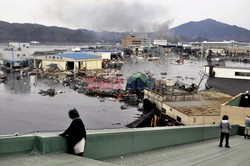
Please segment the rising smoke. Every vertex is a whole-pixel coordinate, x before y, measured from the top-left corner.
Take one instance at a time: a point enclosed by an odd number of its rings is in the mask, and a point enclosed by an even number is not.
[[[153,3],[147,0],[135,1],[137,0],[95,0],[97,1],[89,0],[48,0],[44,0],[41,5],[43,8],[48,19],[54,20],[58,21],[68,27],[81,28],[93,30],[98,31],[110,31],[127,32],[132,30],[134,32],[154,32],[154,38],[160,38],[164,39],[170,36],[169,27],[172,21],[167,20],[167,7],[162,6],[161,4]]]

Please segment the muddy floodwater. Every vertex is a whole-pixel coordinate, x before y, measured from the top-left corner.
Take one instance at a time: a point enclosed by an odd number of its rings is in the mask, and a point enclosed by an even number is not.
[[[0,83],[0,135],[7,134],[12,134],[16,132],[21,133],[26,133],[36,131],[54,131],[66,129],[71,121],[68,117],[68,110],[72,108],[77,108],[85,124],[87,129],[121,128],[125,127],[125,125],[134,121],[141,114],[137,109],[133,107],[123,110],[119,107],[124,104],[116,101],[111,101],[107,98],[103,103],[97,97],[88,97],[60,84],[54,85],[48,85],[45,80],[40,79],[35,76],[31,76],[23,77],[19,80],[16,79],[15,73],[12,74],[8,74],[8,81],[5,83]],[[146,60],[136,61],[132,58],[127,60],[121,70],[124,74],[123,78],[125,79],[133,73],[138,71],[142,72],[149,71],[154,74],[154,77],[158,78],[162,78],[161,72],[167,72],[166,78],[169,79],[178,80],[189,84],[193,83],[198,84],[202,74],[199,72],[206,63],[206,60],[186,60],[183,65],[177,65],[173,62],[179,57],[177,55],[165,56],[159,61],[150,62]],[[50,88],[55,88],[57,92],[61,91],[64,93],[58,93],[55,97],[43,96],[37,93],[41,90],[46,90]],[[201,89],[203,89],[205,81],[204,79],[201,84]]]

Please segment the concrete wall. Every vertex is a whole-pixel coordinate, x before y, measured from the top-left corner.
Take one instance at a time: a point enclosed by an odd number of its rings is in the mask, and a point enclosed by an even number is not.
[[[221,118],[224,115],[228,115],[229,117],[229,121],[234,124],[237,124],[241,126],[245,126],[244,119],[245,121],[246,115],[250,115],[250,108],[244,107],[230,106],[226,105],[222,105],[221,108]]]
[[[213,70],[215,71],[215,77],[222,78],[226,78],[241,79],[249,79],[249,75],[248,77],[244,76],[235,76],[235,72],[241,72],[250,73],[250,70],[244,69],[238,69],[222,68],[216,68],[216,66]]]
[[[164,111],[165,109],[165,114],[171,117],[172,117],[172,118],[177,120],[177,116],[180,117],[181,117],[181,123],[186,124],[184,125],[188,125],[190,122],[188,121],[190,121],[188,116],[186,114],[182,113],[179,111],[164,103],[163,106]]]
[[[152,91],[144,90],[144,98],[150,99],[149,100],[153,103],[155,103],[157,108],[160,110],[162,110],[163,105],[163,101],[167,98],[165,97],[163,97],[163,96],[153,92]]]
[[[60,70],[66,70],[66,61],[60,60],[43,60],[42,63],[42,67],[43,69],[47,69],[48,67],[48,65],[53,64],[57,64],[59,66]]]
[[[221,135],[219,129],[217,125],[211,125],[209,126],[197,126],[167,127],[150,128],[132,129],[103,130],[89,132],[88,130],[86,147],[85,156],[94,159],[102,159],[134,153],[172,146],[177,145],[201,141],[209,139],[217,138]],[[40,134],[36,136],[27,136],[5,137],[0,137],[0,156],[11,155],[18,153],[27,153],[36,150],[42,154],[64,152],[66,151],[66,143],[65,139],[52,134],[49,135]],[[238,126],[234,124],[230,134],[235,136],[238,132]]]
[[[162,108],[168,116],[172,117],[172,118],[177,120],[177,116],[181,118],[181,123],[185,124],[186,125],[208,125],[215,124],[219,123],[221,119],[220,115],[205,115],[207,116],[199,115],[187,115],[179,111],[168,105],[164,103]]]
[[[100,69],[102,68],[102,60],[100,59],[97,60],[90,60],[78,61],[74,61],[76,62],[75,65],[76,69],[79,69],[79,63],[77,62],[80,62],[82,66],[80,66],[82,70],[85,66],[87,70],[91,70]],[[53,64],[57,64],[61,70],[66,70],[66,63],[68,63],[64,60],[54,60],[50,59],[52,60],[42,60],[42,67],[43,69],[47,69],[49,65],[53,63]]]
[[[187,125],[207,125],[218,124],[221,120],[221,119],[220,115],[211,115],[201,116],[197,116],[193,115],[195,116],[189,116],[189,124]]]
[[[102,67],[102,60],[101,59],[99,60],[92,60],[86,61],[86,69],[89,70],[101,69]]]

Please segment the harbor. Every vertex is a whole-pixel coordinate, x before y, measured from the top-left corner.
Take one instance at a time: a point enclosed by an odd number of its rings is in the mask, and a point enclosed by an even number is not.
[[[203,67],[207,64],[206,58],[192,59],[185,59],[183,64],[179,65],[175,62],[180,58],[179,54],[173,52],[166,55],[161,53],[157,55],[159,58],[153,61],[149,58],[138,59],[138,57],[133,55],[122,59],[123,65],[118,68],[107,67],[102,69],[81,71],[76,72],[69,70],[60,71],[60,69],[53,68],[49,68],[45,70],[40,70],[34,69],[32,70],[23,68],[18,70],[12,70],[7,74],[3,69],[1,79],[4,82],[0,84],[1,98],[0,102],[1,112],[1,124],[9,128],[2,128],[0,134],[17,133],[28,133],[34,131],[54,131],[63,130],[68,122],[67,117],[65,115],[70,108],[77,108],[81,113],[88,129],[123,128],[144,116],[142,112],[138,108],[138,104],[142,103],[143,97],[137,104],[127,105],[124,101],[124,97],[133,95],[126,91],[126,84],[130,76],[137,72],[148,74],[158,81],[166,80],[174,85],[177,81],[190,85],[199,85],[198,90],[203,92],[205,89],[206,79],[208,78],[208,74],[204,77]],[[101,78],[104,84],[109,78],[114,80],[114,89],[107,89],[103,87],[87,89],[87,78]],[[54,46],[39,45],[32,48],[34,52],[38,51],[48,53],[48,47],[52,51],[57,49],[66,50],[76,46]],[[234,62],[227,60],[227,65],[242,65],[240,62]],[[115,85],[117,86],[119,81],[115,81],[118,77],[121,80],[119,85],[121,87],[116,90]],[[19,117],[15,124],[11,123],[16,117]],[[247,68],[248,64],[242,64]],[[97,87],[98,82],[94,83]],[[185,73],[181,72],[185,69]],[[221,115],[218,112],[218,117]],[[150,121],[147,125],[150,126]],[[160,110],[163,108],[157,108]]]
[[[194,0],[184,1],[114,0],[89,1],[85,0],[44,0],[28,1],[13,0],[1,2],[0,11],[0,166],[7,166],[33,166],[86,165],[101,166],[106,165],[115,166],[166,165],[173,166],[250,165],[248,156],[250,133],[250,27],[248,10],[250,1],[221,0],[216,2],[205,0],[200,3]]]

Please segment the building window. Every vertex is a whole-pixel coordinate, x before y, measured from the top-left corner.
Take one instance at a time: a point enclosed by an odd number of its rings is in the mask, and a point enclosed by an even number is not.
[[[60,59],[63,59],[61,56]]]
[[[177,116],[177,122],[180,122],[181,124],[181,117]]]
[[[51,59],[51,56],[49,56],[49,59]]]
[[[23,56],[26,56],[24,53]]]
[[[45,56],[46,59],[49,57]]]
[[[193,123],[196,123],[196,118],[193,118]]]
[[[21,54],[17,54],[17,57],[21,56],[19,55]]]
[[[53,56],[52,59],[55,59],[55,56]]]
[[[241,76],[250,77],[250,72],[235,72],[235,76]]]
[[[59,57],[56,58],[59,59]]]

